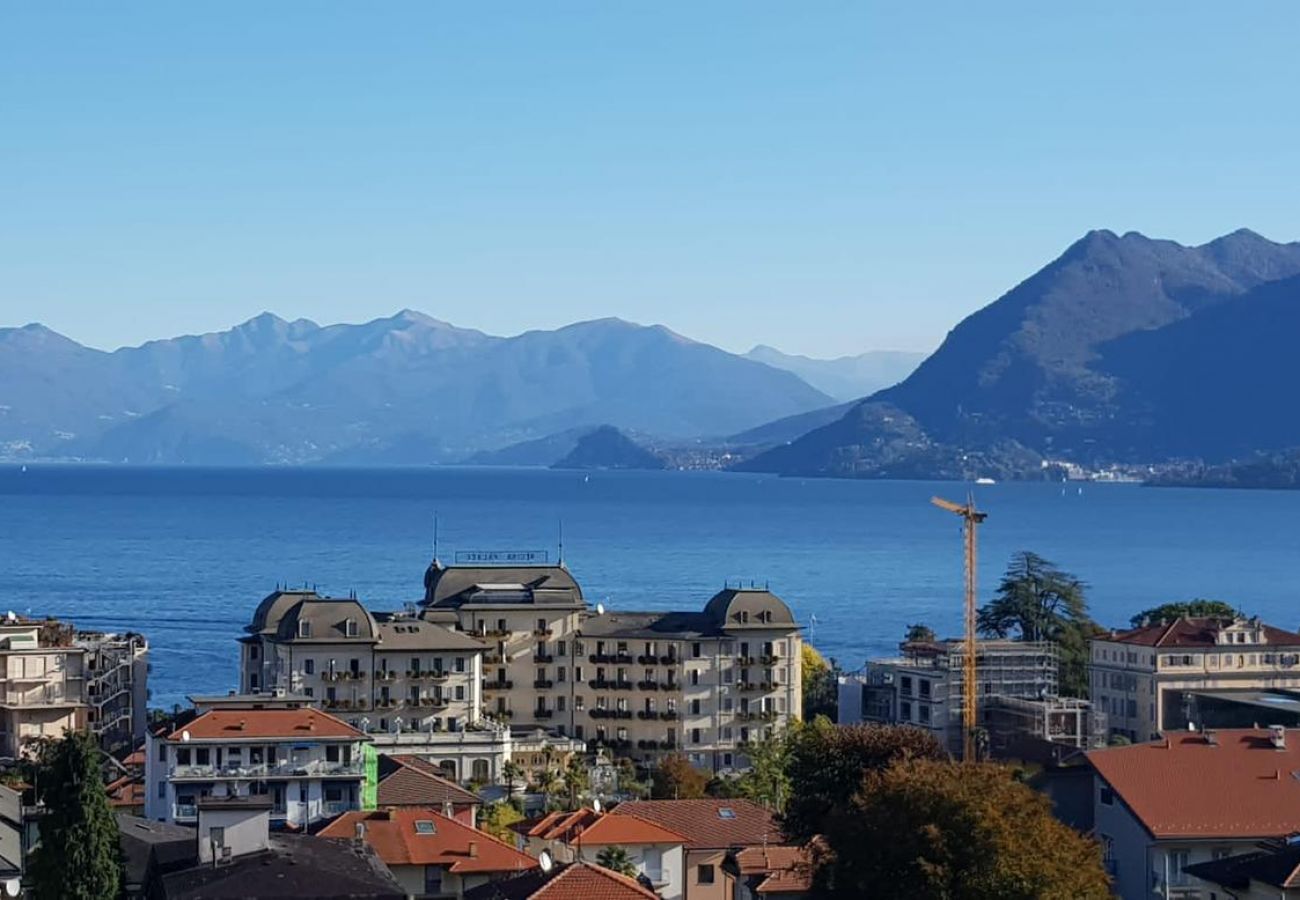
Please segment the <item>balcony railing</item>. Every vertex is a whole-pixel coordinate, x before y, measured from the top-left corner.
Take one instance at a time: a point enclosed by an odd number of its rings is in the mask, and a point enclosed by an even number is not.
[[[494,691],[511,690],[513,687],[513,682],[509,680],[485,680],[482,685],[484,691]]]
[[[197,819],[198,810],[196,804],[173,804],[173,819],[177,821],[185,821]]]
[[[328,816],[336,816],[348,811],[352,808],[352,804],[347,801],[326,801],[324,804],[324,813]]]
[[[226,765],[175,765],[170,768],[169,777],[176,780],[189,779],[261,779],[269,777],[317,777],[364,776],[364,765],[359,759],[348,763],[313,760],[305,762],[285,762],[266,764],[252,764],[236,766]]]
[[[619,680],[595,679],[588,682],[589,687],[599,690],[603,689],[608,690],[633,690],[633,683],[629,680]]]
[[[533,683],[534,688],[544,690],[548,690],[554,687],[554,681],[543,679],[536,679]]]
[[[656,681],[641,681],[637,683],[637,688],[641,690],[656,691],[659,689],[659,683]]]
[[[618,652],[615,653],[591,654],[590,659],[593,663],[600,664],[633,664],[633,656],[627,652]]]
[[[555,658],[552,654],[540,652],[536,652],[534,655],[534,660],[539,664],[546,664],[553,663]]]

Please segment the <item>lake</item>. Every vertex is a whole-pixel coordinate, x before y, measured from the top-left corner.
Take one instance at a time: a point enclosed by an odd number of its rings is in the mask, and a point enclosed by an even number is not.
[[[767,584],[789,603],[819,649],[850,667],[894,648],[908,623],[927,622],[942,634],[956,634],[961,624],[962,558],[960,519],[929,505],[934,494],[962,501],[968,486],[951,483],[810,480],[705,472],[560,472],[526,469],[205,469],[34,466],[0,468],[0,611],[68,617],[84,627],[142,630],[152,642],[154,704],[169,705],[190,693],[224,691],[236,684],[236,638],[259,600],[279,584],[309,584],[339,596],[354,591],[374,608],[393,608],[422,596],[422,575],[431,557],[435,515],[444,562],[460,550],[544,550],[556,559],[562,523],[564,558],[591,600],[612,609],[697,609],[728,580]],[[1122,626],[1137,608],[1198,596],[1227,600],[1282,627],[1300,628],[1296,565],[1300,557],[1300,492],[1151,489],[1122,484],[1015,484],[975,487],[977,503],[990,514],[980,533],[980,594],[990,596],[1011,553],[1030,548],[1086,580],[1092,615],[1105,625]]]

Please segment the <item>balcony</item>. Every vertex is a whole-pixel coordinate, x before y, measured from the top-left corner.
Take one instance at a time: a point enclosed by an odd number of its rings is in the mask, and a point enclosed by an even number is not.
[[[375,670],[375,676],[376,680],[385,681],[389,681],[396,680],[397,676],[396,670]]]
[[[198,810],[196,804],[173,804],[173,819],[178,822],[193,821],[197,820]]]
[[[653,666],[658,664],[660,658],[656,655],[652,654],[648,655],[644,654],[636,656],[636,662],[642,665]]]
[[[546,664],[553,663],[555,658],[552,654],[540,652],[536,652],[534,655],[534,661],[539,664]]]
[[[609,654],[592,654],[589,658],[593,663],[600,664],[618,664],[629,665],[633,663],[633,658],[631,654],[626,652],[620,652]]]
[[[782,662],[781,658],[775,655],[767,654],[760,656],[759,660],[762,665],[778,665]]]
[[[673,681],[661,682],[660,689],[664,691],[678,691],[681,687],[680,683]]]
[[[673,710],[667,710],[659,713],[661,720],[670,721],[680,719],[680,712]]]
[[[745,666],[756,665],[756,659],[754,656],[746,655],[738,658],[739,665]]]
[[[675,665],[678,663],[679,659],[674,653],[660,657],[660,663],[663,665]]]
[[[534,629],[533,634],[538,637],[549,637],[553,635],[553,629],[549,628],[542,628],[538,629]]]
[[[489,681],[485,680],[482,684],[483,690],[489,692],[511,690],[513,687],[513,682],[508,680],[499,679],[494,681]]]
[[[444,680],[449,677],[449,673],[444,670],[435,669],[423,671],[420,675],[420,677],[430,680]]]
[[[554,681],[543,679],[536,679],[533,683],[534,689],[547,690],[554,688]]]
[[[554,710],[542,709],[534,709],[534,718],[538,720],[544,720],[553,718],[554,714]]]
[[[296,762],[289,761],[265,764],[251,764],[238,766],[190,765],[174,765],[169,770],[169,778],[176,781],[187,780],[245,779],[260,780],[271,777],[364,777],[364,765],[360,759],[348,763],[319,760]]]
[[[351,803],[347,801],[326,801],[323,805],[325,815],[331,817],[337,816],[354,808]]]
[[[654,710],[642,710],[637,712],[637,718],[644,720],[659,720],[659,713]]]
[[[641,690],[652,691],[657,691],[659,688],[659,683],[655,681],[641,681],[637,683],[637,688]]]

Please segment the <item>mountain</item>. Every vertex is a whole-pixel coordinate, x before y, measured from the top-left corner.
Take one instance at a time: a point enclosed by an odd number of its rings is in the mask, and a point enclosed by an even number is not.
[[[848,401],[862,398],[904,380],[925,357],[925,353],[906,351],[869,351],[856,356],[847,356],[830,359],[820,359],[799,355],[789,355],[767,345],[758,345],[746,353],[745,357],[795,374],[812,386],[839,401]]]
[[[642,469],[657,470],[665,468],[665,463],[661,458],[637,444],[616,428],[606,425],[589,432],[580,438],[571,452],[551,466],[556,469]]]
[[[287,321],[268,313],[223,332],[157,341],[108,353],[87,348],[38,325],[0,330],[0,458],[77,458],[160,463],[423,463],[456,461],[476,453],[573,429],[590,429],[606,423],[635,432],[681,440],[726,433],[829,404],[831,399],[791,374],[676,335],[666,328],[606,319],[509,337],[489,336],[408,310],[363,324],[321,326],[307,320]]]
[[[1090,232],[1047,266],[955,327],[940,347],[901,383],[870,396],[839,420],[742,464],[743,469],[789,473],[886,477],[900,467],[900,456],[914,456],[919,468],[966,476],[1013,471],[1033,475],[1048,456],[1085,463],[1158,460],[1174,454],[1217,458],[1251,444],[1258,449],[1292,445],[1290,424],[1260,400],[1293,381],[1279,345],[1299,303],[1293,278],[1300,274],[1300,244],[1277,244],[1244,229],[1201,246],[1189,247],[1132,233]],[[1249,418],[1252,424],[1237,435],[1221,425]],[[1220,420],[1205,416],[1209,408],[1220,411]]]

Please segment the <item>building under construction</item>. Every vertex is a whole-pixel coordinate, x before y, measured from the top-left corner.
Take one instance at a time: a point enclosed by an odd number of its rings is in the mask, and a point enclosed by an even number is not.
[[[961,755],[966,731],[962,719],[965,653],[966,643],[962,639],[930,642],[904,642],[899,657],[869,661],[862,671],[841,677],[839,688],[839,722],[846,723],[865,721],[895,724],[908,724],[928,729],[953,755]],[[977,716],[981,718],[995,697],[1039,702],[1057,697],[1058,659],[1053,642],[1026,642],[1001,639],[976,641]],[[1044,723],[1044,734],[1052,729]]]
[[[84,669],[86,681],[87,726],[96,737],[104,750],[114,755],[130,752],[143,738],[147,723],[148,686],[148,643],[144,636],[136,633],[77,632],[71,643],[84,652]]]

